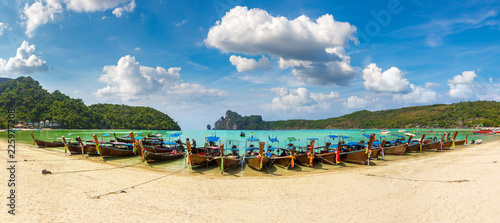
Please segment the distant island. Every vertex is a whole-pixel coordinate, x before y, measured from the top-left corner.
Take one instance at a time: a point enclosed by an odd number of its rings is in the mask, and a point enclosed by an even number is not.
[[[339,117],[317,120],[305,120],[301,119],[277,121],[264,121],[260,115],[242,116],[235,112],[228,110],[225,115],[215,122],[214,129],[221,130],[266,130],[305,129],[371,129],[394,128],[467,128],[481,126],[487,127],[500,126],[500,103],[492,101],[478,101],[474,102],[463,102],[452,104],[439,104],[424,106],[417,106],[395,109],[371,112],[366,110],[359,111]]]
[[[81,99],[73,99],[57,90],[51,93],[41,87],[37,81],[30,77],[20,77],[16,79],[0,78],[0,111],[2,115],[0,117],[0,128],[7,128],[6,115],[8,109],[14,108],[16,111],[17,125],[26,128],[56,128],[79,129],[138,129],[161,130],[180,130],[179,124],[166,114],[149,107],[140,107],[123,105],[105,104],[97,104],[86,106]]]

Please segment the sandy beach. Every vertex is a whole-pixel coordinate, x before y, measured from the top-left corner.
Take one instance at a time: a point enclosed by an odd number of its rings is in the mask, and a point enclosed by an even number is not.
[[[91,161],[80,156],[72,156],[28,145],[16,145],[16,216],[8,214],[6,194],[8,190],[7,183],[9,176],[6,167],[1,172],[3,201],[0,222],[494,222],[500,218],[500,145],[499,140],[478,145],[465,146],[450,151],[396,160],[374,161],[378,165],[327,172],[281,176],[264,173],[260,176],[204,176],[200,174],[178,174],[174,172],[154,171],[134,166],[120,165]],[[7,141],[0,141],[1,161],[7,167]],[[42,169],[50,170],[52,174],[42,175]]]

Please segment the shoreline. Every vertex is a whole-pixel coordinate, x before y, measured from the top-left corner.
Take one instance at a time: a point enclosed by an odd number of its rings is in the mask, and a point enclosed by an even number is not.
[[[8,216],[4,200],[4,210],[0,217],[11,222],[71,222],[80,221],[117,222],[132,221],[209,222],[220,221],[259,222],[329,222],[333,221],[352,222],[393,222],[397,221],[416,222],[428,221],[437,222],[487,222],[500,218],[500,143],[496,140],[477,145],[462,147],[454,150],[396,160],[376,161],[376,166],[362,166],[331,171],[313,171],[302,174],[281,175],[265,174],[261,176],[218,176],[201,173],[183,174],[140,166],[129,166],[83,158],[77,158],[46,149],[36,148],[32,145],[18,144],[16,153],[18,162],[16,217]],[[7,145],[6,140],[0,140],[1,159],[6,163]],[[51,170],[53,174],[41,175],[41,169]],[[3,183],[0,189],[7,192],[7,184]],[[5,168],[1,176],[7,181]]]

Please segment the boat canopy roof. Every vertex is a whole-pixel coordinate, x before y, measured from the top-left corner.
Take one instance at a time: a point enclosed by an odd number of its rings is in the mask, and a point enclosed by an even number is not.
[[[276,147],[271,147],[267,148],[267,150],[275,150],[279,148]]]
[[[250,147],[245,149],[248,151],[258,149],[260,148],[257,147]]]
[[[370,138],[370,135],[364,134],[363,135],[364,137],[369,138]]]
[[[102,136],[106,136],[106,137],[111,135],[109,134],[105,134]]]
[[[270,138],[268,139],[272,142],[279,142],[279,140],[275,138]]]
[[[235,148],[226,148],[228,149],[223,149],[226,150],[235,151],[239,151],[239,149]]]
[[[328,135],[328,137],[333,138],[338,138],[338,136],[336,135]]]
[[[91,142],[95,143],[95,141],[93,140],[88,140],[85,142]],[[102,141],[98,141],[98,143],[103,144],[107,142]]]
[[[163,144],[168,145],[179,145],[177,143],[173,142],[163,142]]]
[[[341,138],[351,138],[348,136],[341,136]]]
[[[181,133],[175,133],[173,134],[172,134],[168,137],[178,137],[183,134]]]
[[[314,140],[315,141],[319,139],[317,138],[307,138],[307,140]]]
[[[338,148],[338,145],[336,144],[334,145],[330,145],[329,148]]]
[[[297,141],[296,137],[288,137],[287,140],[291,142],[293,141]]]
[[[221,137],[212,136],[208,136],[210,137],[206,137],[207,141],[210,142],[215,142],[219,141],[219,138]]]
[[[256,138],[251,137],[251,138],[246,139],[249,141],[260,141],[258,140],[260,139]]]
[[[128,143],[122,142],[112,142],[113,145],[125,145]]]

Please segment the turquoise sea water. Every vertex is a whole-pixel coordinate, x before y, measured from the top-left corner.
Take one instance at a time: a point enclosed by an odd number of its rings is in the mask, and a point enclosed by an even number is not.
[[[195,139],[198,146],[203,146],[205,137],[208,136],[215,136],[220,137],[220,142],[225,143],[229,140],[237,140],[239,143],[240,153],[243,153],[246,143],[248,137],[252,137],[257,138],[266,143],[266,148],[269,144],[268,137],[277,138],[279,141],[279,145],[275,144],[272,146],[285,147],[287,137],[294,137],[299,140],[295,145],[305,146],[307,142],[307,138],[319,138],[315,145],[322,146],[329,139],[328,135],[339,135],[351,137],[346,141],[353,141],[368,140],[361,134],[376,134],[376,139],[380,139],[380,129],[369,129],[362,131],[359,129],[332,129],[322,130],[317,130],[277,130],[243,131],[247,135],[244,137],[240,137],[240,130],[188,130],[182,131],[181,140],[184,142],[186,138]],[[30,134],[32,132],[35,138],[46,141],[52,141],[63,136],[73,141],[79,135],[83,140],[92,139],[92,134],[97,134],[98,138],[104,141],[108,141],[112,139],[112,133],[115,133],[119,137],[127,134],[131,131],[136,135],[140,135],[142,131],[127,130],[36,130],[32,131],[17,131],[15,134],[17,143],[34,144]],[[186,168],[186,163],[184,159],[166,162],[152,164],[142,163],[139,157],[130,157],[103,159],[102,157],[91,157],[85,156],[85,159],[127,165],[132,164],[146,168],[162,171],[171,172],[176,171],[180,174],[189,174],[211,176],[216,176],[221,175],[217,166],[194,168],[196,169]],[[244,175],[258,176],[268,173],[273,173],[273,175],[285,175],[327,171],[332,171],[339,170],[343,168],[358,168],[358,165],[350,164],[341,167],[333,165],[323,164],[318,163],[312,168],[298,166],[289,170],[282,169],[274,166],[262,172],[256,171],[249,168],[242,168],[238,167],[224,174],[240,177]],[[486,136],[482,135],[474,135],[470,129],[432,129],[436,132],[430,132],[426,129],[418,129],[419,135],[413,137],[419,139],[423,133],[428,137],[436,137],[440,138],[443,132],[453,132],[458,131],[457,140],[464,139],[467,133],[469,135],[468,141],[480,139],[484,142],[500,138],[499,136],[493,135]],[[386,156],[384,161],[372,161],[376,164],[380,165],[388,161],[402,159],[411,158],[411,156],[418,156],[433,155],[428,153],[415,153],[402,156]],[[143,130],[141,134],[155,133],[161,133],[165,141],[172,140],[168,136],[179,131],[156,131],[158,130],[147,131]],[[64,147],[59,148],[46,148],[49,150],[64,153]],[[7,132],[0,132],[0,139],[7,139]],[[395,132],[399,135],[405,135],[397,129],[390,129],[391,133]],[[416,132],[416,129],[405,129],[411,133]],[[389,135],[388,139],[394,139],[397,137]],[[111,133],[111,138],[103,135]],[[335,139],[334,143],[339,142]]]

